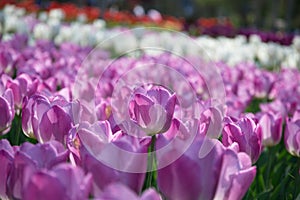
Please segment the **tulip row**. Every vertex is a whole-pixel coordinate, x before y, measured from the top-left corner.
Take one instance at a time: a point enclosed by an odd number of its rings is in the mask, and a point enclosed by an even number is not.
[[[63,12],[65,20],[70,21],[79,19],[87,21],[92,21],[98,19],[101,15],[110,25],[117,24],[121,24],[129,26],[136,25],[145,25],[161,27],[170,28],[174,30],[181,30],[183,25],[182,20],[171,16],[163,16],[157,11],[153,9],[149,11],[147,15],[143,14],[140,16],[135,15],[125,11],[111,10],[107,10],[103,12],[97,7],[79,7],[73,3],[61,3],[53,1],[46,3],[40,2],[40,4],[36,4],[33,0],[23,1],[6,0],[0,3],[0,9],[6,5],[13,5],[24,10],[24,9],[28,12],[38,12],[42,10],[49,12],[59,10]]]
[[[184,19],[180,19],[169,16],[162,16],[157,10],[150,10],[147,15],[139,12],[137,16],[123,11],[108,11],[101,13],[100,9],[95,7],[78,7],[72,3],[65,3],[51,2],[48,4],[41,3],[41,5],[35,4],[33,0],[19,2],[12,0],[6,0],[0,3],[0,8],[1,8],[8,4],[12,4],[29,12],[37,12],[45,9],[49,11],[58,9],[63,11],[66,20],[74,20],[78,19],[92,21],[97,19],[102,14],[102,16],[109,25],[117,26],[121,24],[127,26],[136,26],[140,25],[145,26],[152,26],[168,28],[173,29],[171,30],[187,31],[193,34],[202,35],[208,35],[214,37],[222,36],[229,37],[233,37],[239,35],[243,35],[248,38],[252,35],[258,35],[263,42],[271,42],[283,45],[291,45],[295,34],[290,34],[266,32],[249,29],[237,29],[234,27],[229,19],[207,18],[199,18],[194,24],[187,24]]]
[[[282,67],[286,67],[297,68],[300,64],[300,40],[298,36],[294,37],[292,45],[288,46],[284,46],[274,43],[264,43],[260,37],[256,35],[246,36],[240,35],[233,38],[227,38],[223,37],[213,38],[205,36],[200,36],[194,39],[194,44],[187,43],[174,32],[174,34],[160,29],[149,29],[145,31],[127,32],[126,39],[121,43],[114,40],[110,43],[106,43],[106,48],[118,54],[129,49],[135,49],[147,47],[148,44],[154,44],[173,52],[186,56],[191,55],[199,55],[213,61],[222,61],[229,65],[234,66],[242,62],[252,63],[265,68],[276,69]],[[9,40],[13,33],[24,34],[28,35],[31,43],[41,39],[54,41],[57,46],[66,42],[71,42],[83,46],[96,46],[107,39],[119,34],[128,29],[120,28],[109,29],[105,28],[106,24],[104,20],[96,20],[89,24],[79,20],[71,23],[67,23],[63,22],[64,14],[62,10],[56,9],[51,10],[48,14],[43,12],[39,13],[39,20],[35,18],[35,14],[26,15],[24,10],[11,6],[6,6],[3,11],[4,19],[3,25],[0,29],[3,34],[3,40]],[[201,48],[195,49],[195,45]],[[176,45],[172,42],[176,40]]]

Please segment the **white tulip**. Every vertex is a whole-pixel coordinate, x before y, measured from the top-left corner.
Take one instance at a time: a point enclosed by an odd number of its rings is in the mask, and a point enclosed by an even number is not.
[[[50,40],[52,36],[52,32],[50,26],[44,23],[39,23],[41,24],[37,24],[34,28],[33,33],[34,38],[39,39],[43,39]]]

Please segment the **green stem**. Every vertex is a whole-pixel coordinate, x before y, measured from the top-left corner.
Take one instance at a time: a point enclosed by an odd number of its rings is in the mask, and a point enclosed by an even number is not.
[[[158,188],[156,186],[156,172],[157,174],[156,167],[156,158],[154,150],[155,152],[156,135],[153,135],[151,139],[151,144],[148,150],[148,165],[147,170],[146,179],[145,183],[144,188],[145,189],[152,187]]]
[[[266,182],[266,186],[268,190],[270,186],[270,180],[271,168],[273,164],[274,157],[274,153],[275,153],[273,149],[275,148],[273,147],[271,147],[267,150],[269,150],[268,155],[269,159],[268,160],[267,167]]]
[[[16,127],[16,131],[15,135],[14,140],[13,139],[15,145],[19,145],[20,143],[19,144],[20,140],[20,135],[22,134],[21,131],[22,131],[21,128],[22,124],[20,115],[16,115],[14,119],[15,123],[16,124],[12,124]]]
[[[300,184],[300,158],[297,159],[297,164],[295,172],[295,180],[296,178],[295,182],[295,186],[299,186]],[[294,190],[293,198],[296,199],[300,194],[298,187],[295,187]],[[298,191],[298,195],[297,193]]]

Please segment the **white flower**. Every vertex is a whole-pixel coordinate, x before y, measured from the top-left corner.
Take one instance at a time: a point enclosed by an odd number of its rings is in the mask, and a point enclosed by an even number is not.
[[[100,19],[96,19],[95,21],[94,19],[93,26],[97,29],[104,29],[106,25],[106,22],[104,20]]]
[[[13,5],[8,4],[8,5],[5,6],[3,10],[3,13],[6,15],[14,15],[14,13],[16,9],[17,8]]]
[[[81,23],[86,23],[88,19],[87,18],[86,14],[82,13],[80,13],[77,17],[77,21]]]
[[[45,39],[50,40],[52,37],[52,31],[49,25],[48,25],[44,23],[40,23],[35,26],[33,31],[33,35],[35,39]]]
[[[135,50],[138,48],[138,42],[136,37],[130,32],[124,32],[124,33],[119,35],[116,37],[112,38],[113,46],[114,49],[116,54],[122,54],[128,51]]]
[[[39,13],[39,15],[38,19],[42,22],[46,22],[48,18],[48,16],[47,12],[46,12],[43,11]]]
[[[254,34],[255,35],[250,35],[249,39],[249,43],[256,44],[258,44],[262,43],[261,38],[259,36]]]
[[[64,42],[70,41],[73,33],[72,34],[72,30],[70,26],[61,26],[61,28],[60,28],[58,33],[54,39],[55,44],[60,44]]]
[[[54,19],[56,19],[60,21],[64,19],[65,18],[65,14],[63,10],[59,9],[54,9],[50,10],[49,14],[49,18]]]
[[[6,15],[4,21],[4,32],[11,32],[26,33],[27,29],[24,20],[13,15]]]
[[[24,8],[16,8],[15,11],[15,15],[18,17],[23,17],[25,15],[26,11]]]
[[[293,38],[293,42],[292,46],[299,52],[300,52],[300,36],[296,35],[298,36],[296,36]]]

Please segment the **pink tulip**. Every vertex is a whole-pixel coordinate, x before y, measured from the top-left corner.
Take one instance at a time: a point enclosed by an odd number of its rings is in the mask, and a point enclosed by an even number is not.
[[[295,156],[300,157],[300,112],[298,109],[298,111],[294,113],[294,115],[292,119],[287,119],[286,121],[286,125],[284,137],[285,144],[287,151],[291,154]]]
[[[22,127],[25,134],[30,137],[35,137],[39,142],[43,143],[50,140],[56,140],[65,143],[66,138],[69,131],[72,125],[72,121],[71,114],[67,112],[69,109],[70,104],[63,99],[53,99],[50,103],[50,101],[47,97],[40,95],[35,95],[24,102],[22,113]]]
[[[249,98],[247,97],[241,97],[231,93],[230,93],[226,95],[226,104],[227,106],[226,111],[226,115],[228,116],[239,117],[244,111],[249,103]]]
[[[0,100],[0,112],[1,110],[0,119],[0,135],[7,133],[10,129],[11,124],[14,118],[15,113],[14,106],[14,98],[13,91],[10,89],[5,89],[1,81],[0,84],[0,95],[1,93]]]
[[[76,128],[71,129],[69,137],[68,147],[72,153],[70,158],[72,162],[82,167],[86,172],[90,172],[93,176],[93,192],[94,196],[98,196],[101,192],[109,183],[120,182],[126,185],[139,194],[141,190],[145,179],[145,174],[138,171],[146,171],[147,165],[147,153],[144,157],[135,158],[135,153],[146,153],[147,149],[147,146],[143,144],[137,139],[125,134],[120,131],[116,133],[112,134],[109,122],[105,121],[97,122],[93,124],[83,123]],[[138,173],[132,173],[129,171],[134,171],[136,168]],[[129,156],[126,152],[133,152]]]
[[[102,121],[104,120],[108,120],[110,117],[112,113],[112,109],[110,105],[107,101],[103,100],[96,106],[96,109],[97,119]]]
[[[266,112],[276,114],[274,115],[278,114],[282,116],[282,118],[285,118],[288,114],[288,109],[286,104],[280,100],[278,99],[275,100],[269,103],[262,103],[260,104],[260,108],[262,112]]]
[[[30,174],[43,169],[51,169],[56,165],[60,163],[66,162],[68,156],[68,152],[63,146],[63,145],[56,141],[52,141],[44,144],[36,144],[36,145],[29,143],[23,143],[20,147],[15,153],[12,170],[9,175],[8,181],[6,183],[8,187],[7,194],[10,198],[21,198],[25,191],[24,190],[30,178]]]
[[[275,78],[274,74],[273,74],[270,72],[259,69],[255,69],[255,76],[253,80],[252,81],[254,85],[255,91],[255,97],[260,98],[267,98],[274,84]]]
[[[44,199],[46,200],[61,199],[80,200],[89,199],[89,195],[91,188],[92,179],[91,174],[86,175],[81,168],[72,166],[71,164],[61,164],[54,167],[50,170],[41,170],[36,172],[29,175],[27,173],[27,184],[24,188],[23,200],[35,200]]]
[[[177,200],[186,199],[184,200],[205,199],[241,199],[246,192],[254,178],[256,173],[256,168],[251,166],[251,161],[249,156],[244,153],[238,153],[231,149],[223,146],[218,140],[214,139],[203,138],[194,141],[184,154],[172,163],[166,167],[158,170],[158,185],[159,189],[167,199]],[[158,157],[158,164],[163,163],[172,158],[173,155],[180,151],[180,147],[173,146],[175,147],[173,148]],[[200,151],[202,151],[205,146],[210,148],[205,157],[200,157]]]
[[[260,117],[259,122],[260,127],[261,125],[262,131],[262,138],[263,146],[272,146],[276,145],[280,142],[282,134],[282,129],[283,121],[281,116],[279,115],[274,115],[269,113],[265,113]]]
[[[11,146],[7,140],[3,139],[1,140],[0,141],[0,161],[1,165],[0,170],[0,198],[4,199],[8,199],[7,190],[8,190],[7,186],[7,182],[13,166],[14,152],[13,148]]]
[[[1,43],[0,50],[1,48],[0,55],[0,73],[2,74],[4,72],[9,73],[11,76],[13,73],[13,66],[12,66],[14,61],[13,57],[14,57],[12,49],[6,45]]]
[[[222,128],[222,118],[221,114],[219,110],[213,107],[209,107],[204,109],[200,116],[199,125],[199,134],[202,135],[206,135],[209,137],[213,138],[217,138],[220,136]]]
[[[17,108],[21,108],[22,106],[23,99],[26,95],[27,97],[33,95],[36,91],[38,84],[38,79],[34,80],[27,74],[21,74],[15,79],[14,80],[10,79],[7,82],[7,88],[10,88],[13,92],[15,105]]]
[[[256,162],[260,155],[262,150],[262,131],[260,125],[255,123],[253,119],[246,117],[240,119],[228,118],[225,119],[225,124],[223,129],[223,133],[222,142],[225,146],[229,146],[235,142],[238,144],[240,152],[244,152],[248,154],[250,156],[253,163]]]
[[[132,99],[129,104],[129,111],[131,119],[137,124],[149,135],[166,132],[170,127],[175,107],[176,102],[176,98],[175,94],[171,95],[167,90],[161,87],[155,86],[150,86],[146,89],[142,88],[137,89],[134,94]]]

